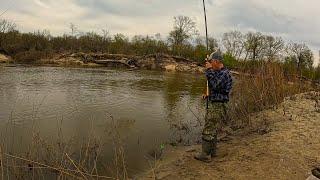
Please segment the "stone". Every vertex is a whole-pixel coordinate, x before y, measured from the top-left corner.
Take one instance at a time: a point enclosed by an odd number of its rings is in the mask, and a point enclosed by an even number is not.
[[[0,54],[0,63],[8,63],[10,60],[10,58],[2,54]]]
[[[170,65],[166,65],[165,68],[166,71],[175,71],[177,66],[174,64],[168,64]]]

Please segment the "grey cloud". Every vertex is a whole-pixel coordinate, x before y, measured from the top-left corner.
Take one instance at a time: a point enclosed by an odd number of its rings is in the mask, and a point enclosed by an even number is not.
[[[282,14],[273,9],[268,8],[261,6],[253,1],[242,1],[236,0],[226,4],[226,9],[224,9],[224,13],[222,19],[225,25],[239,27],[245,29],[253,29],[264,32],[269,33],[275,33],[273,32],[284,34],[288,33],[295,25],[294,22],[296,18]]]
[[[183,11],[184,8],[187,13],[195,9],[189,8],[195,6],[202,1],[186,0],[154,0],[117,0],[119,1],[113,0],[109,1],[99,0],[89,0],[91,1],[83,0],[75,0],[76,3],[89,9],[88,14],[91,18],[92,17],[98,16],[102,14],[107,15],[105,14],[116,16],[130,18],[149,18],[161,16],[165,16],[169,14],[176,14]]]
[[[131,36],[137,34],[151,34],[160,33],[166,35],[172,28],[173,16],[180,15],[186,15],[195,19],[201,34],[204,35],[202,4],[202,0],[65,0],[40,0],[45,6],[48,5],[49,9],[45,9],[35,2],[35,0],[1,0],[0,12],[10,7],[9,13],[0,18],[6,18],[14,20],[21,20],[18,25],[26,31],[33,31],[39,29],[50,29],[56,35],[65,33],[70,22],[77,24],[82,31],[89,31],[107,26],[112,33],[123,33]],[[305,42],[316,48],[320,49],[320,41],[317,36],[320,31],[320,21],[315,20],[319,10],[313,7],[320,7],[320,1],[316,0],[311,0],[307,3],[303,0],[270,0],[266,1],[260,0],[206,0],[207,7],[209,31],[216,36],[220,35],[227,30],[237,29],[245,32],[249,30],[254,30],[282,36],[286,39],[301,42]]]

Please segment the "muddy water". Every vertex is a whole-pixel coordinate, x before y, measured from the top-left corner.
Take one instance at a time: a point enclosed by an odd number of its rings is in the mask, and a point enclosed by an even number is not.
[[[105,129],[113,128],[108,125],[112,118],[118,125],[121,138],[125,151],[129,174],[134,174],[149,166],[148,158],[154,149],[159,149],[161,144],[172,143],[188,144],[196,140],[199,132],[199,123],[194,115],[202,117],[204,103],[200,99],[205,83],[204,78],[200,75],[146,71],[135,71],[99,69],[68,68],[52,67],[1,67],[0,72],[0,123],[2,143],[6,150],[13,153],[21,153],[29,150],[35,131],[42,138],[49,142],[59,136],[65,139],[74,139],[74,146],[79,148],[83,138],[93,135],[98,137],[103,145],[101,159],[112,167],[113,151],[113,145]]]

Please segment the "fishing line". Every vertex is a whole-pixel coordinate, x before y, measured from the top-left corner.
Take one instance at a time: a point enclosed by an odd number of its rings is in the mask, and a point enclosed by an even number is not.
[[[12,6],[12,1],[10,1],[9,7],[4,11],[0,14],[0,17],[4,15],[4,14],[8,12],[8,11]]]

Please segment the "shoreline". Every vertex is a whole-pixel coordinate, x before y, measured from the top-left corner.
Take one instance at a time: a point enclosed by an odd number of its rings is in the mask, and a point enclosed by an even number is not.
[[[138,179],[203,179],[307,179],[311,174],[311,170],[320,166],[319,155],[320,142],[317,134],[320,123],[320,107],[313,104],[319,102],[320,96],[320,92],[309,92],[295,95],[285,99],[283,103],[276,109],[263,110],[262,112],[251,114],[253,120],[258,123],[254,129],[244,129],[236,132],[232,132],[226,137],[219,140],[218,147],[218,154],[211,163],[205,163],[195,160],[193,157],[195,153],[201,150],[201,145],[174,147],[167,147],[161,160],[156,160],[154,167],[139,175]],[[263,124],[265,119],[271,120],[270,124]]]

